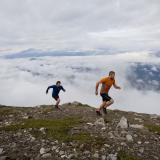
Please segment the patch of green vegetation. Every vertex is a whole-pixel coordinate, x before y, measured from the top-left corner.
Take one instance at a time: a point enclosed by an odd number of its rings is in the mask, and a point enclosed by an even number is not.
[[[91,147],[91,146],[95,148],[99,148],[105,144],[105,139],[102,137],[101,136],[97,137],[93,136],[88,132],[81,132],[79,133],[78,133],[74,135],[71,137],[70,138],[71,141],[77,141],[82,144],[83,143],[84,143]]]
[[[69,137],[72,139],[70,140],[79,141],[83,143],[84,142],[89,143],[91,140],[92,139],[90,133],[86,132],[82,132],[78,133],[71,136],[73,137]]]
[[[149,129],[149,131],[160,134],[160,126],[154,125],[145,125],[145,127]]]
[[[0,108],[0,116],[7,116],[11,114],[17,114],[18,112],[19,111],[13,108],[8,108],[2,107],[4,108]]]
[[[21,123],[7,126],[0,128],[0,130],[11,131],[17,131],[21,129],[27,129],[32,128],[32,134],[34,134],[36,136],[40,136],[41,131],[38,130],[43,127],[46,128],[46,136],[49,137],[53,137],[58,139],[62,139],[65,138],[70,129],[76,125],[82,123],[82,121],[78,118],[65,118],[63,119],[54,120],[38,119],[28,119],[26,120]]]
[[[60,141],[66,142],[75,141],[81,143],[86,143],[91,146],[98,147],[104,145],[104,138],[100,137],[98,137],[90,136],[92,135],[88,132],[83,132],[83,131],[72,135],[71,133],[70,135],[70,130],[74,127],[83,123],[85,122],[83,121],[79,118],[71,117],[73,118],[68,118],[52,120],[42,119],[28,119],[23,121],[18,124],[11,125],[3,127],[0,128],[0,130],[11,131],[15,132],[20,130],[32,128],[32,129],[30,132],[34,137],[39,138],[51,138],[56,139]],[[39,129],[43,127],[45,128],[45,133],[47,134],[43,134],[41,130]]]
[[[141,160],[139,158],[131,156],[132,155],[128,155],[125,151],[119,151],[117,156],[117,160]]]
[[[83,142],[87,142],[94,141],[92,142],[96,141],[97,141],[97,142],[101,140],[99,137],[91,136],[91,134],[90,133],[86,131],[87,132],[80,132],[76,134],[75,133],[72,137],[73,140],[79,140]]]

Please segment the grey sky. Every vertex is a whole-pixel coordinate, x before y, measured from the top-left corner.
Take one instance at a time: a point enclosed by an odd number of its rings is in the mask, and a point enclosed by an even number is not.
[[[128,50],[132,51],[139,50],[157,50],[160,44],[160,0],[136,0],[132,1],[126,0],[84,0],[86,1],[78,0],[30,0],[0,0],[0,17],[1,21],[0,30],[0,51],[8,50],[33,48],[48,49],[61,49],[78,50],[107,49]]]

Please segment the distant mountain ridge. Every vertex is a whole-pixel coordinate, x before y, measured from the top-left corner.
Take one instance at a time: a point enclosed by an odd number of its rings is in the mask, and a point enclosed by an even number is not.
[[[28,49],[20,52],[7,55],[4,56],[4,57],[9,59],[20,58],[36,57],[52,56],[82,56],[93,55],[96,54],[90,51],[68,51],[64,50],[60,51],[59,50],[55,51],[57,50],[49,51],[45,51],[34,49]]]

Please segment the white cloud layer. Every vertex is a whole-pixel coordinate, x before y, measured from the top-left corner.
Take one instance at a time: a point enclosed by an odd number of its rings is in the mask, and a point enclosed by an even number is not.
[[[67,57],[44,57],[34,58],[4,59],[0,59],[0,104],[10,105],[27,106],[31,106],[41,104],[53,104],[54,102],[51,96],[51,90],[48,96],[44,93],[49,84],[50,85],[54,84],[57,80],[61,80],[64,87],[67,91],[66,93],[61,92],[60,95],[63,103],[66,102],[78,101],[97,107],[101,102],[101,98],[94,95],[95,89],[95,83],[102,77],[108,74],[110,70],[116,70],[116,81],[123,89],[120,91],[113,88],[111,89],[110,94],[115,100],[115,104],[111,108],[136,111],[139,112],[155,113],[160,114],[159,102],[160,96],[159,91],[141,91],[137,90],[130,85],[128,79],[126,78],[128,73],[132,73],[132,70],[130,70],[130,66],[135,62],[139,62],[153,65],[152,70],[156,71],[155,66],[160,64],[160,59],[149,54],[145,52],[140,53],[126,53],[114,55],[89,56]]]

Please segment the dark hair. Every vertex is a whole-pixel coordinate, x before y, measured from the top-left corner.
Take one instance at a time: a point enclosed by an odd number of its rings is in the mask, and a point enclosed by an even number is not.
[[[115,76],[115,72],[114,71],[110,71],[109,74],[109,75],[114,74]]]
[[[58,81],[57,80],[56,85],[59,83],[60,83],[62,82]]]

